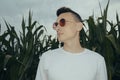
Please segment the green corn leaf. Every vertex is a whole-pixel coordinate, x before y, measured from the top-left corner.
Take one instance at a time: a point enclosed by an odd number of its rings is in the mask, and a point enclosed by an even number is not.
[[[119,55],[120,53],[120,47],[118,43],[117,38],[115,37],[111,34],[109,35],[107,35],[106,38],[111,41],[111,42],[115,49],[115,52],[116,50]]]
[[[41,30],[38,34],[37,39],[40,38],[41,35],[43,35],[44,31],[45,30]]]
[[[38,21],[34,21],[31,26],[32,28],[32,30],[35,26],[37,22]]]
[[[41,26],[37,27],[33,34],[35,34],[33,35],[37,34],[38,31],[42,28],[43,28],[43,25],[39,25]]]
[[[21,24],[23,33],[23,38],[25,39],[25,26],[26,28],[25,23],[24,17],[22,20],[22,26]],[[26,40],[24,40],[24,41],[25,41]]]

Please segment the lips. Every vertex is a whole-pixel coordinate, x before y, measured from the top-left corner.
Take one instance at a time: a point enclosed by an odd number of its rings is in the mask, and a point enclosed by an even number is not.
[[[63,33],[58,32],[57,34],[58,36],[63,35]]]

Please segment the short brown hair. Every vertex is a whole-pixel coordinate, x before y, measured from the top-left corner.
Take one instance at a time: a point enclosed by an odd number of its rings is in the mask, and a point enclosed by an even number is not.
[[[80,15],[74,11],[67,7],[62,7],[58,9],[56,13],[57,16],[61,15],[60,14],[69,12],[73,14],[78,21],[83,22],[83,21]]]

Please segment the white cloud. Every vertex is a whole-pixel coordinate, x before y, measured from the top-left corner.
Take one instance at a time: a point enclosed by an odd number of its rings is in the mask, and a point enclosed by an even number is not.
[[[31,11],[32,9],[33,15],[34,20],[36,20],[41,24],[42,24],[48,28],[48,32],[52,34],[53,33],[55,32],[52,29],[52,24],[56,19],[56,10],[61,7],[63,6],[67,6],[71,8],[80,14],[83,19],[85,19],[92,15],[94,11],[95,16],[99,16],[100,14],[99,2],[101,3],[102,9],[104,9],[108,1],[109,0],[0,0],[0,23],[4,24],[3,23],[2,17],[3,17],[11,24],[17,26],[16,29],[20,30],[20,26],[23,14],[27,20],[28,13],[30,8]],[[119,6],[120,0],[111,0],[110,2],[108,16],[110,19],[114,19],[112,18],[115,17],[115,14],[117,10],[120,15],[120,4]],[[3,30],[3,27],[2,28]]]

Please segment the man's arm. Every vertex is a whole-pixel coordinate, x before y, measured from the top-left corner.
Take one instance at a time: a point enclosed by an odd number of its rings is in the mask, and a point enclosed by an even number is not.
[[[106,66],[104,58],[99,62],[98,67],[96,78],[96,80],[108,80],[107,73]]]
[[[39,62],[37,71],[36,78],[35,80],[48,80],[47,77],[44,67],[45,62],[44,64],[44,58],[41,57],[40,60],[40,62]]]

